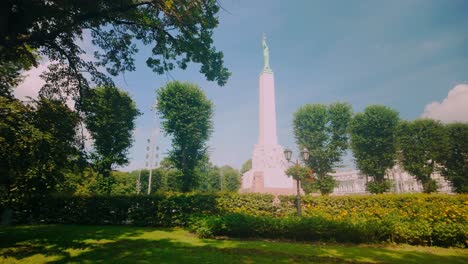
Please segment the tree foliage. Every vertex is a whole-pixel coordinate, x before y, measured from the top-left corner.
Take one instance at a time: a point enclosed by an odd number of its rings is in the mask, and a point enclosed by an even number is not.
[[[31,109],[21,103],[20,101],[4,97],[0,97],[0,115],[1,113],[0,123],[0,183],[2,187],[1,193],[5,194],[10,191],[16,179],[25,174],[32,162],[31,157],[38,140],[36,135],[40,135],[40,131],[31,123],[32,116]]]
[[[198,184],[194,190],[202,192],[237,192],[240,187],[240,175],[238,171],[230,166],[226,165],[220,167],[214,165],[209,161],[209,157],[206,155],[198,164],[195,170],[194,174],[195,180]],[[177,191],[181,191],[180,187]]]
[[[330,105],[314,104],[308,104],[302,107],[294,114],[293,125],[296,142],[300,149],[307,148],[310,152],[310,159],[305,163],[317,173],[317,183],[322,194],[331,193],[336,185],[336,181],[329,174],[334,172],[334,168],[341,162],[342,157],[348,146],[348,126],[351,119],[352,111],[350,105],[345,103],[335,103]]]
[[[241,185],[241,176],[238,170],[235,169],[230,166],[226,165],[220,168],[220,174],[221,182],[220,191],[225,192],[236,192],[240,189]]]
[[[240,172],[242,173],[240,174],[243,174],[248,171],[252,168],[252,159],[250,159],[245,162],[243,164]]]
[[[297,165],[293,165],[288,168],[285,173],[286,173],[287,176],[292,177],[294,180],[299,181],[297,180],[301,181],[306,179],[312,177],[310,169],[308,167]]]
[[[85,124],[93,140],[93,149],[92,158],[99,173],[104,177],[108,177],[112,168],[116,165],[125,165],[128,161],[127,154],[133,142],[132,134],[135,127],[135,120],[139,113],[133,100],[127,93],[112,86],[104,86],[89,90],[85,95],[83,102],[83,109],[85,113]]]
[[[446,125],[446,131],[448,138],[448,151],[446,155],[444,155],[442,163],[443,167],[442,173],[451,184],[455,192],[460,193],[468,193],[468,123],[454,123]]]
[[[1,60],[1,54],[0,56],[0,96],[6,97],[12,99],[13,97],[12,93],[12,89],[18,86],[22,82],[23,78],[21,74],[21,70],[29,70],[33,66],[28,58],[24,56],[20,56],[16,57],[12,60],[8,61]],[[35,52],[31,51],[30,50],[31,56],[36,57]],[[2,50],[0,47],[0,53]]]
[[[212,39],[213,29],[217,27],[219,6],[216,0],[103,0],[88,1],[28,0],[22,1],[6,0],[0,3],[0,60],[3,65],[18,65],[18,58],[27,61],[26,65],[37,65],[37,54],[53,61],[44,77],[47,83],[41,93],[51,95],[73,95],[77,97],[91,85],[86,76],[90,76],[92,82],[98,85],[111,85],[113,80],[100,71],[100,67],[105,68],[108,73],[114,76],[122,72],[135,70],[135,56],[138,52],[137,42],[152,46],[151,55],[146,61],[147,66],[157,73],[161,74],[178,67],[184,70],[189,62],[201,63],[201,71],[209,81],[217,81],[219,85],[224,85],[230,74],[223,64],[223,54],[214,48]],[[86,51],[80,47],[79,41],[90,38],[98,50],[93,53],[97,61],[85,60]]]
[[[422,183],[424,192],[428,193],[437,191],[437,183],[431,176],[434,172],[438,172],[443,164],[444,156],[447,152],[448,148],[448,139],[445,132],[444,127],[439,121],[428,119],[419,119],[411,122],[405,121],[400,123],[398,131],[398,144],[401,151],[400,159],[404,169],[408,172],[413,175]]]
[[[397,144],[397,132],[399,120],[399,116],[397,112],[385,106],[374,105],[366,107],[363,113],[357,113],[350,124],[351,146],[357,167],[361,172],[373,178],[373,181],[368,183],[373,186],[367,189],[372,193],[382,193],[388,191],[391,186],[385,178],[386,171],[395,165]]]
[[[87,166],[82,173],[72,172],[66,173],[61,187],[58,191],[63,194],[80,195],[92,196],[97,195],[109,194],[109,188],[111,195],[137,195],[137,181],[140,177],[140,195],[145,195],[148,187],[149,170],[145,169],[127,172],[112,170],[106,179],[91,167]],[[235,169],[226,165],[221,167],[215,166],[209,162],[201,162],[195,170],[195,174],[199,183],[195,191],[212,193],[219,192],[237,192],[240,187],[240,173]],[[181,192],[181,173],[171,165],[169,160],[166,158],[161,162],[161,166],[152,170],[152,180],[151,193]]]
[[[200,162],[195,171],[195,176],[198,183],[195,190],[202,192],[215,192],[220,191],[222,183],[221,182],[221,172],[219,167],[214,165],[206,159],[206,163],[204,160]]]
[[[197,178],[195,174],[195,169],[200,162],[205,156],[207,152],[207,148],[206,143],[212,132],[213,125],[212,121],[213,111],[213,105],[200,88],[194,84],[173,81],[158,90],[157,95],[158,100],[157,109],[162,118],[162,127],[165,134],[170,135],[172,139],[172,145],[173,149],[169,152],[169,158],[174,165],[182,174],[182,191],[186,192],[197,188]]]
[[[286,170],[285,174],[288,176],[293,178],[294,180],[299,181],[302,189],[306,194],[309,194],[317,190],[317,186],[313,184],[316,180],[312,174],[312,172],[310,168],[298,164],[291,166]]]
[[[37,199],[58,190],[62,182],[64,174],[71,166],[78,153],[75,142],[75,131],[78,121],[78,117],[67,106],[60,102],[43,99],[26,105],[15,99],[10,99],[0,96],[0,190],[7,200],[26,201],[31,202],[31,207]]]
[[[315,190],[319,190],[321,194],[325,196],[330,194],[334,192],[334,188],[338,186],[338,182],[336,181],[332,175],[326,175],[317,175],[317,179],[314,183],[313,181],[311,188]]]

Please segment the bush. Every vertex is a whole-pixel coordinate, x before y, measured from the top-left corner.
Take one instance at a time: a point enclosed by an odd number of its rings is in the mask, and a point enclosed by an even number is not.
[[[32,211],[16,208],[15,223],[48,223],[71,224],[88,224],[99,225],[112,224],[116,225],[123,224],[132,224],[142,226],[158,226],[163,227],[186,226],[192,216],[198,214],[217,214],[215,205],[217,196],[210,194],[157,194],[148,196],[57,196],[51,197],[37,210]]]
[[[388,191],[392,188],[392,183],[390,180],[384,179],[382,182],[370,181],[366,184],[366,191],[367,191],[374,194],[380,194],[384,193]]]
[[[362,231],[358,234],[365,236],[360,240],[368,242],[386,241],[398,243],[404,243],[416,245],[467,246],[468,232],[467,226],[468,214],[468,195],[422,194],[386,194],[380,195],[325,197],[317,197],[307,196],[303,198],[303,216],[308,217],[319,216],[329,220],[340,221],[352,224]],[[288,204],[295,199],[291,196],[282,196],[282,204]],[[292,215],[292,209],[287,212]]]
[[[316,241],[350,243],[367,243],[390,242],[405,243],[417,245],[429,245],[466,247],[467,234],[466,229],[466,224],[432,225],[429,221],[406,222],[398,223],[398,217],[379,220],[362,218],[358,219],[343,219],[339,220],[317,215],[299,218],[294,216],[288,217],[257,216],[235,213],[229,213],[221,216],[206,216],[198,219],[192,223],[191,230],[201,237],[208,237],[225,236],[237,238],[251,238],[284,239],[300,241]]]
[[[278,212],[280,209],[277,205],[273,204],[274,196],[269,194],[244,194],[226,193],[221,195],[217,198],[217,202],[216,206],[220,211],[222,213],[241,213],[251,215],[272,215]]]
[[[378,242],[378,239],[368,240],[369,237],[373,237],[381,231],[376,229],[377,225],[369,229],[365,229],[357,225],[344,221],[336,221],[327,219],[319,216],[300,218],[295,216],[291,217],[254,216],[242,214],[231,213],[221,216],[207,216],[199,220],[193,224],[192,230],[203,237],[226,236],[240,238],[259,238],[282,239],[288,239],[300,241],[322,241],[345,242],[359,243],[366,242]]]
[[[153,195],[127,196],[55,196],[35,202],[35,207],[25,204],[0,203],[0,212],[12,207],[14,211],[13,219],[15,223],[40,223],[114,225],[128,224],[142,226],[169,227],[188,227],[202,237],[227,236],[246,238],[260,238],[347,242],[360,243],[389,242],[422,245],[453,246],[466,247],[468,238],[468,195],[414,194],[397,195],[392,194],[357,196],[323,197],[303,196],[303,218],[295,217],[294,196],[281,196],[275,204],[273,195],[255,194],[206,194],[192,193],[186,194],[170,193]]]

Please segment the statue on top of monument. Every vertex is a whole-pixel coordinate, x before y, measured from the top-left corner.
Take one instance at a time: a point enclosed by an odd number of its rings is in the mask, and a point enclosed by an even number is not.
[[[271,72],[271,69],[269,65],[269,51],[268,47],[266,43],[266,36],[264,32],[263,35],[262,42],[263,50],[264,62],[264,66],[263,71],[266,72]]]

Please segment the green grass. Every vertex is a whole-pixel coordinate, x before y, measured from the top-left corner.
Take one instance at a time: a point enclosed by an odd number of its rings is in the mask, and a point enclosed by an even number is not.
[[[351,245],[313,243],[315,244],[263,241],[227,240],[200,239],[182,229],[164,229],[118,226],[87,226],[65,225],[38,225],[34,226],[20,226],[0,227],[0,263],[422,263],[426,264],[435,263],[468,263],[468,249],[453,249],[430,247],[399,246]]]

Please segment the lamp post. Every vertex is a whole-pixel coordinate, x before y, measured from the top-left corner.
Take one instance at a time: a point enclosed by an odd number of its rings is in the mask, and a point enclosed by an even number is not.
[[[159,133],[158,122],[156,110],[157,102],[156,98],[155,104],[150,108],[150,112],[151,111],[155,110],[154,123],[153,129],[150,136],[147,140],[146,151],[145,162],[145,166],[149,172],[147,193],[148,195],[151,193],[152,181],[152,174],[153,168],[158,168],[159,150],[159,146],[156,145]],[[142,168],[140,170],[136,184],[136,191],[138,195],[141,191],[141,174]]]
[[[300,179],[298,178],[296,179],[297,189],[296,203],[297,209],[297,214],[300,218],[302,214],[301,206],[300,187]],[[296,157],[296,162],[291,162],[292,152],[289,148],[284,150],[284,155],[288,163],[292,163],[296,166],[299,166],[300,164],[299,160]],[[309,159],[309,154],[310,154],[307,148],[303,148],[303,149],[300,153],[300,155],[305,166],[305,162]]]

